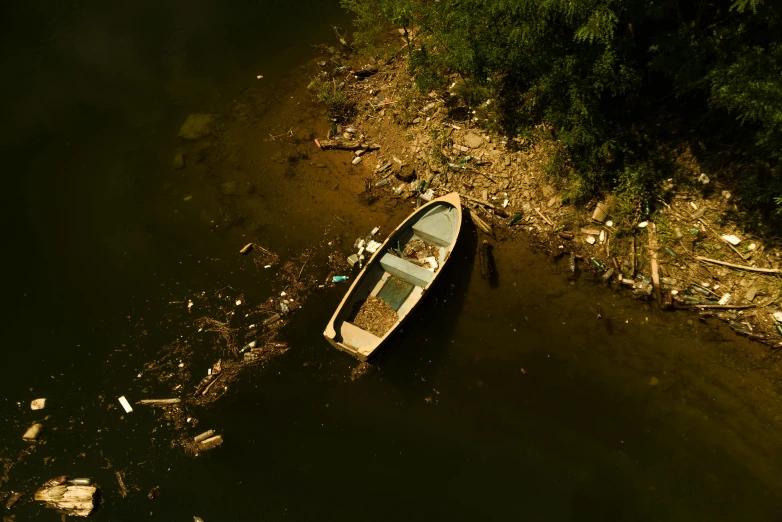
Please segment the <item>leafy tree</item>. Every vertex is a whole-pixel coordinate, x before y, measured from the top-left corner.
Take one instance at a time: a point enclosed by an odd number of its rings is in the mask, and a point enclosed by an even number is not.
[[[415,29],[419,37],[410,44],[410,67],[429,86],[456,72],[472,86],[485,90],[499,102],[501,122],[506,132],[515,136],[542,122],[550,124],[565,156],[554,160],[576,178],[583,196],[612,185],[629,171],[660,172],[660,144],[692,139],[707,150],[720,152],[723,165],[729,150],[730,162],[746,166],[742,180],[746,200],[756,207],[773,205],[773,198],[782,195],[780,156],[782,148],[782,13],[777,5],[758,0],[345,0],[342,4],[356,15],[357,37],[369,43],[387,23]],[[654,175],[632,176],[652,191],[656,180]]]

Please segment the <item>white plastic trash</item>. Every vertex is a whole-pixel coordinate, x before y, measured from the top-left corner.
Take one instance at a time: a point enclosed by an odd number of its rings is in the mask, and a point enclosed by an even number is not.
[[[721,297],[719,301],[719,305],[726,305],[729,301],[731,297],[731,295],[730,293],[726,293]]]
[[[366,247],[366,251],[370,253],[374,254],[382,244],[382,243],[377,242],[372,240],[370,240]]]
[[[733,245],[737,245],[742,241],[737,236],[733,235],[722,235],[721,238],[727,242]]]
[[[431,256],[430,257],[426,257],[425,260],[430,266],[432,271],[436,270],[439,266],[435,257]]]
[[[38,398],[40,399],[36,399],[31,402],[31,409],[34,410],[39,410],[44,408],[45,406],[46,399],[44,398]]]
[[[587,235],[585,241],[591,245],[595,243],[596,241],[595,237],[590,235]]]
[[[125,397],[126,396],[122,396],[118,399],[125,412],[129,413],[133,411],[132,407],[128,401]]]
[[[644,222],[640,222],[638,225],[639,228],[646,228],[648,226],[648,222],[646,221],[642,221]]]

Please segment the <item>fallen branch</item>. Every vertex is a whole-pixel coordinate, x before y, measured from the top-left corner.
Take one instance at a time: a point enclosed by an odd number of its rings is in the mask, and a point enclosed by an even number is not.
[[[770,268],[764,268],[754,267],[743,265],[739,265],[726,262],[718,260],[708,258],[701,256],[696,256],[697,260],[702,262],[715,264],[732,268],[742,270],[764,273],[775,274],[782,274],[782,270],[778,269]]]
[[[546,223],[553,227],[555,226],[553,222],[544,214],[536,207],[534,210]]]
[[[496,207],[490,203],[467,195],[460,193],[460,197],[479,204],[488,208],[495,209],[496,209]]]
[[[325,149],[352,150],[365,150],[369,151],[374,150],[378,150],[381,146],[374,144],[370,145],[366,143],[355,140],[319,140],[320,148]]]
[[[745,305],[714,305],[701,304],[697,305],[693,305],[693,307],[701,309],[744,309],[753,308],[757,306],[753,304]]]

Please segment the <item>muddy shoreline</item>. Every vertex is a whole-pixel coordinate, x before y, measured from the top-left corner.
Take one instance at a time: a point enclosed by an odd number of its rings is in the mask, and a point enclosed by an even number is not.
[[[703,173],[687,151],[680,151],[677,174],[664,187],[665,197],[656,201],[639,201],[631,208],[610,194],[581,206],[566,203],[568,187],[547,172],[546,165],[551,150],[557,146],[547,129],[541,126],[533,137],[511,139],[486,131],[493,117],[489,101],[476,108],[468,105],[458,96],[460,79],[455,75],[449,91],[422,93],[416,90],[401,48],[390,61],[350,54],[339,68],[323,61],[316,81],[340,88],[351,107],[346,117],[331,109],[333,123],[327,135],[315,141],[320,148],[340,150],[365,179],[364,201],[398,201],[412,207],[450,192],[459,192],[473,222],[487,241],[509,242],[520,236],[553,257],[567,257],[574,277],[583,274],[638,299],[653,301],[662,308],[692,310],[700,319],[715,318],[727,323],[734,332],[775,349],[782,347],[782,333],[780,249],[773,240],[755,237],[741,230],[731,195]],[[309,89],[318,89],[314,80]]]

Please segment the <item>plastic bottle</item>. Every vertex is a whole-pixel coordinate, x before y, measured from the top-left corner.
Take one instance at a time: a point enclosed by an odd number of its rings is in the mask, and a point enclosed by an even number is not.
[[[346,276],[339,276],[335,275],[332,279],[333,282],[336,283],[342,282],[347,280],[349,278]]]
[[[514,224],[521,220],[522,216],[521,212],[513,216],[509,223],[509,226]]]
[[[240,351],[241,354],[246,353],[256,346],[256,341],[252,341],[243,347]]]

